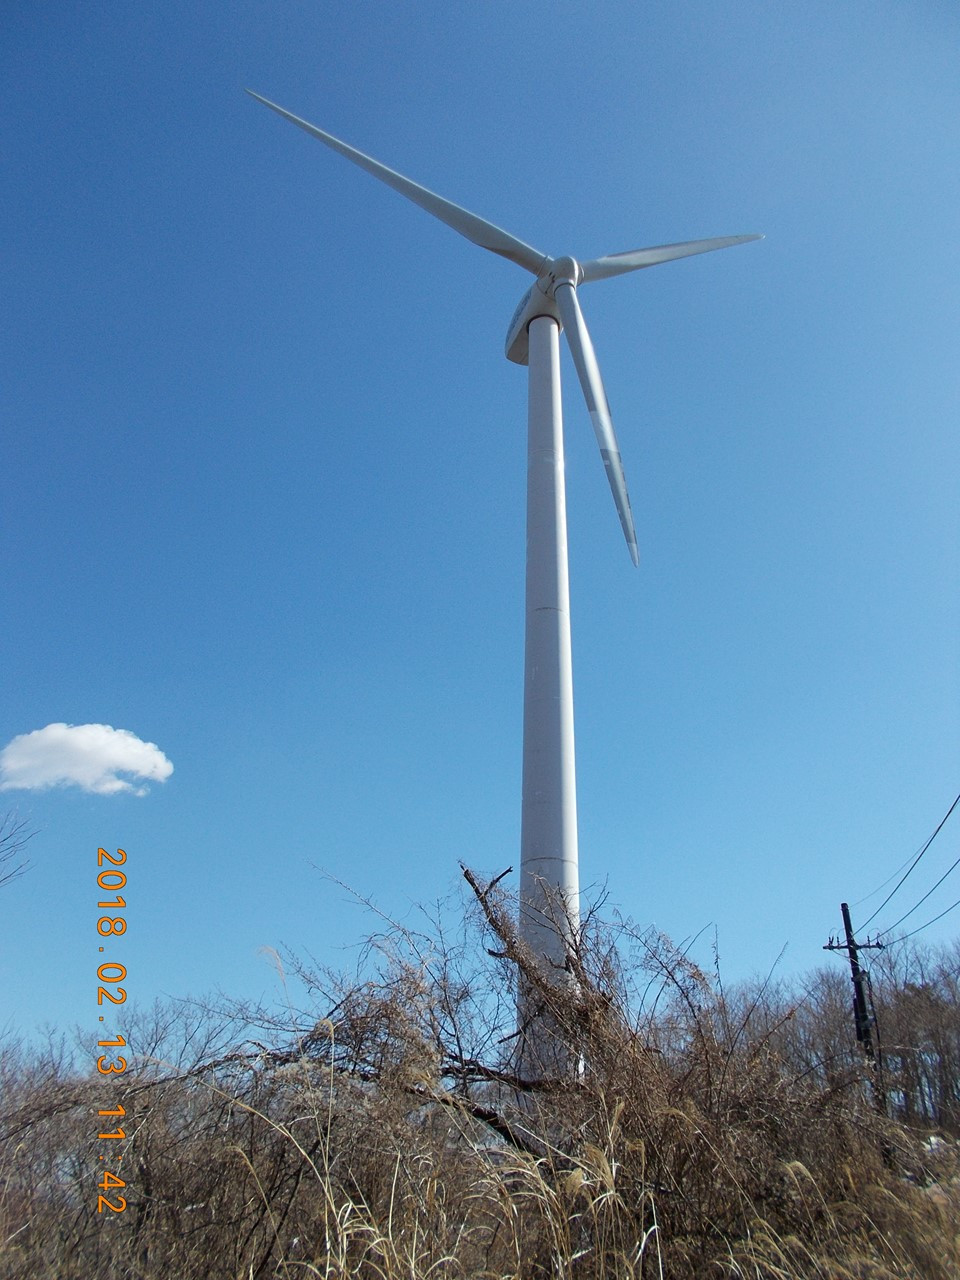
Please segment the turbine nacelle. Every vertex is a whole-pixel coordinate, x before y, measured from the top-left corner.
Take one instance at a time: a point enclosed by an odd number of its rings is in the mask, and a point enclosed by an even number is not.
[[[562,327],[562,321],[554,296],[544,293],[538,280],[522,297],[511,320],[506,339],[505,352],[508,360],[520,365],[527,365],[529,361],[529,326],[537,317],[548,316]]]

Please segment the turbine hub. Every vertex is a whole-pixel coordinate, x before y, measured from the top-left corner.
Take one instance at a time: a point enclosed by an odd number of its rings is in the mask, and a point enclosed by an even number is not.
[[[549,296],[553,296],[556,287],[560,284],[571,284],[575,289],[583,279],[583,272],[578,262],[571,257],[565,256],[549,261],[540,277],[538,282]]]

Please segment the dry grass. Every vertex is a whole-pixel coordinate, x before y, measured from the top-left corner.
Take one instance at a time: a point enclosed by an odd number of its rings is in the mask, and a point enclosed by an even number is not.
[[[0,1277],[11,1280],[252,1280],[266,1277],[383,1280],[459,1279],[658,1280],[955,1280],[960,1273],[960,1169],[953,1141],[928,1142],[914,1129],[876,1115],[855,1053],[809,1063],[811,1000],[790,1002],[769,986],[728,996],[664,939],[589,921],[562,983],[543,979],[512,931],[513,903],[473,878],[475,909],[451,937],[438,922],[421,933],[389,925],[372,942],[364,977],[349,980],[299,967],[309,1007],[289,1012],[285,1038],[268,1025],[263,1045],[220,1051],[227,1028],[205,1013],[187,1025],[139,1026],[139,1043],[153,1046],[110,1091],[127,1109],[123,1164],[128,1209],[120,1215],[96,1214],[99,1142],[95,1114],[103,1083],[71,1072],[63,1053],[5,1055],[0,1073]],[[511,1023],[513,994],[519,980],[538,992],[567,1072],[552,1081],[520,1080]]]

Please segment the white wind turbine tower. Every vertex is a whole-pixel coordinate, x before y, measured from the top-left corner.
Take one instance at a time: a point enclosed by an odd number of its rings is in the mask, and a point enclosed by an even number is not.
[[[548,970],[564,973],[573,931],[577,928],[579,892],[571,644],[559,355],[559,334],[565,330],[631,558],[638,565],[637,541],[618,445],[594,351],[578,301],[578,286],[680,258],[763,238],[755,235],[715,238],[628,251],[580,263],[571,257],[550,257],[476,215],[434,193],[248,89],[257,99],[479,246],[518,264],[536,278],[511,319],[506,342],[506,358],[529,367],[525,659],[519,935]],[[530,1023],[534,1012],[521,991],[519,1006],[523,1060],[534,1071],[547,1069],[558,1057]]]

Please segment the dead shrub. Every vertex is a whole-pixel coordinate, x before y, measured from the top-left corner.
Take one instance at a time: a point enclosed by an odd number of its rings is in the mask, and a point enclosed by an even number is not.
[[[577,931],[564,974],[543,974],[512,928],[516,906],[501,889],[466,872],[473,893],[453,926],[442,916],[417,931],[387,922],[368,945],[363,972],[352,978],[293,961],[305,997],[282,1018],[265,1009],[169,1016],[154,1011],[153,1054],[137,1061],[123,1078],[125,1212],[98,1216],[93,1188],[99,1147],[90,1121],[100,1083],[71,1069],[68,1055],[10,1049],[0,1068],[0,1278],[210,1280],[313,1276],[391,1280],[435,1277],[590,1280],[764,1278],[772,1280],[949,1280],[960,1272],[957,1147],[876,1113],[860,1062],[825,1019],[837,1006],[816,983],[795,994],[769,981],[727,992],[666,939],[592,911]],[[515,994],[521,982],[536,996],[559,1070],[528,1073],[514,1025]],[[230,1049],[226,1033],[241,1022],[260,1036]],[[924,1077],[952,1089],[948,1071],[927,1056]]]

